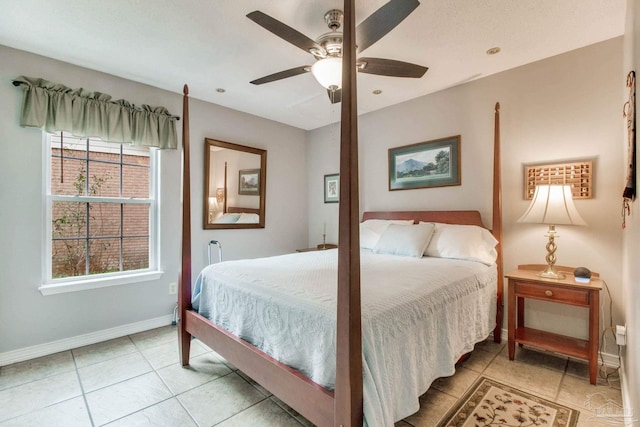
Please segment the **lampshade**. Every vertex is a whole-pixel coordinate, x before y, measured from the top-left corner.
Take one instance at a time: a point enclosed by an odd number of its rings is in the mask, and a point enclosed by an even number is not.
[[[586,223],[579,214],[574,204],[570,185],[537,185],[535,191],[534,196],[528,208],[518,221],[522,223],[533,223],[559,225],[586,225]]]
[[[327,89],[336,90],[340,89],[342,84],[342,58],[338,57],[329,57],[316,61],[311,68],[311,72],[320,84]]]
[[[219,210],[219,206],[216,197],[209,197],[208,201],[209,203],[209,210],[215,212],[216,212]]]

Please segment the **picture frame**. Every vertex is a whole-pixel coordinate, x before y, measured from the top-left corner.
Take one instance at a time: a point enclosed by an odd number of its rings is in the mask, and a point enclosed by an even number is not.
[[[460,148],[460,135],[447,137],[388,149],[389,191],[461,185]]]
[[[260,169],[245,169],[239,170],[238,193],[240,195],[248,195],[259,196],[260,192]]]
[[[336,174],[330,174],[324,175],[324,203],[338,203],[339,199],[340,187],[339,174],[335,173]]]

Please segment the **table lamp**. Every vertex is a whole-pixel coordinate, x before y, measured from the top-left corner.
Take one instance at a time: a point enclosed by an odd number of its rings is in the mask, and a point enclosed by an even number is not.
[[[557,247],[555,241],[556,235],[555,225],[586,225],[586,223],[580,216],[574,204],[570,185],[538,185],[535,190],[534,196],[528,208],[522,216],[517,222],[528,223],[548,224],[549,227],[547,236],[549,240],[546,246],[547,252],[546,258],[547,269],[537,274],[541,277],[555,279],[564,279],[565,275],[557,271],[554,267],[556,260],[555,254]]]
[[[209,219],[209,223],[213,223],[217,214],[218,211],[220,210],[216,197],[209,197],[208,199]]]

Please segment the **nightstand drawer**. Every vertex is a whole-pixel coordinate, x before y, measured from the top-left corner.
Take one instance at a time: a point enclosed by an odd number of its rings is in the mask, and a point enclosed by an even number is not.
[[[560,302],[576,305],[589,305],[589,291],[581,289],[569,289],[551,285],[516,282],[515,285],[515,295],[551,301]]]

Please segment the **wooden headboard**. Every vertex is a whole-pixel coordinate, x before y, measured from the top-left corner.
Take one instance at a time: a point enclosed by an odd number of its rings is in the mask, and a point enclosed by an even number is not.
[[[487,228],[483,225],[480,212],[471,210],[461,210],[459,211],[390,211],[368,212],[363,212],[363,221],[371,219],[402,220],[408,220],[413,219],[415,223],[422,222],[435,222],[452,224],[475,225]]]
[[[227,213],[254,213],[259,215],[260,213],[260,209],[258,208],[252,208],[234,207],[231,206],[227,207]]]

